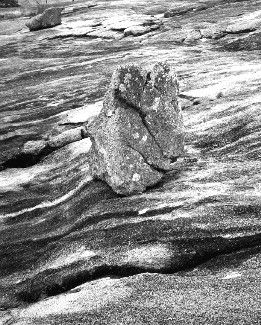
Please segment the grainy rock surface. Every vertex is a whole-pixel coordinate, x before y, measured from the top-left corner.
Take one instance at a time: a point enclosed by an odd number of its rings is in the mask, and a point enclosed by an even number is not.
[[[33,141],[33,140],[25,143],[22,149],[22,152],[25,154],[39,155],[46,147],[47,146],[47,142],[43,140],[39,140]]]
[[[50,138],[47,143],[52,148],[59,148],[64,146],[70,143],[81,140],[82,138],[82,129],[83,128],[79,127],[77,128],[62,132],[61,134],[51,137]]]
[[[90,153],[91,160],[90,165],[92,176],[105,180],[118,194],[131,194],[144,191],[148,187],[156,184],[163,176],[163,172],[174,168],[173,163],[184,152],[184,130],[181,112],[177,99],[178,93],[178,82],[175,74],[166,63],[158,63],[149,71],[144,70],[140,67],[133,65],[118,68],[114,74],[108,91],[105,96],[103,109],[97,119],[91,124],[87,128],[93,144]]]
[[[157,25],[154,25],[150,26],[133,26],[129,27],[124,30],[124,35],[126,36],[130,36],[130,35],[134,36],[138,36],[143,35],[150,32],[154,30],[156,30],[160,27]]]
[[[18,7],[18,1],[16,0],[1,0],[0,4],[0,8],[16,7]]]
[[[50,28],[61,24],[61,13],[63,9],[63,8],[56,7],[52,7],[47,9],[42,13],[34,17],[29,21],[26,24],[30,31],[35,31],[47,28]]]
[[[88,2],[75,0],[66,7],[62,25],[32,33],[25,25],[27,18],[0,20],[0,163],[3,168],[0,173],[0,320],[5,324],[33,325],[102,324],[197,324],[260,324],[261,203],[261,117],[260,113],[261,55],[260,27],[256,25],[256,30],[238,29],[236,33],[227,33],[228,26],[254,21],[260,14],[261,0],[204,0],[205,10],[196,10],[203,3],[198,1],[149,0],[129,1],[121,0]],[[157,185],[140,194],[124,197],[116,194],[105,182],[92,179],[88,163],[91,145],[90,137],[48,150],[44,149],[40,157],[37,152],[37,144],[68,131],[80,127],[84,137],[88,136],[88,127],[99,113],[113,73],[118,66],[138,65],[148,69],[159,61],[167,61],[176,72],[179,82],[179,101],[182,107],[185,130],[185,158],[175,163],[175,169],[167,172]],[[124,37],[124,29],[113,31],[107,22],[118,16],[117,21],[140,22],[141,14],[161,21],[157,30],[135,37]],[[193,9],[164,19],[164,12],[189,5]],[[190,43],[184,42],[189,30],[199,30],[203,37]],[[90,32],[116,33],[117,37],[109,38],[88,36]],[[23,160],[27,153],[21,154],[23,147],[32,160]]]

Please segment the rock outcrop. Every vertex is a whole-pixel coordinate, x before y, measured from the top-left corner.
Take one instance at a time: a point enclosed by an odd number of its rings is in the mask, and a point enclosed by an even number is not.
[[[58,7],[53,7],[46,9],[43,13],[36,16],[29,20],[26,24],[30,31],[34,31],[53,27],[61,24],[61,13],[63,9],[64,8]]]
[[[18,1],[16,0],[1,0],[0,4],[0,8],[13,7],[18,7],[19,5],[18,6]]]
[[[124,1],[99,1],[96,8],[89,11],[87,2],[75,2],[72,14],[63,15],[63,23],[55,28],[34,32],[25,32],[24,19],[0,20],[0,70],[2,74],[0,85],[0,164],[5,163],[5,169],[0,171],[0,323],[33,325],[68,324],[140,324],[206,324],[211,325],[260,324],[261,288],[261,199],[261,119],[260,108],[261,60],[261,31],[258,24],[251,28],[253,20],[258,18],[261,1],[208,0],[206,5],[220,3],[201,11],[192,10],[174,17],[162,20],[163,24],[158,30],[144,36],[124,37],[120,40],[105,39],[110,33],[124,35],[126,24],[112,22],[110,29],[105,21],[112,16],[121,18],[129,16],[130,23],[139,21],[135,17],[157,5],[165,11],[174,6],[173,0],[161,0]],[[119,64],[135,63],[142,64],[155,62],[155,58],[169,61],[177,69],[180,80],[179,104],[183,104],[182,110],[186,132],[186,154],[195,159],[178,159],[174,171],[168,172],[156,187],[139,195],[120,197],[104,181],[93,182],[89,172],[91,138],[77,140],[90,135],[108,154],[100,160],[103,180],[112,168],[128,167],[123,149],[130,143],[134,149],[125,152],[134,159],[138,149],[143,156],[148,174],[161,176],[166,172],[155,164],[156,151],[162,157],[161,151],[140,121],[145,121],[144,106],[140,100],[149,84],[155,84],[147,73],[132,73],[130,91],[124,92],[126,73],[120,69],[116,81],[108,92],[104,109],[102,99],[107,89],[108,74]],[[87,124],[92,126],[101,110],[104,117],[104,124],[95,123],[102,130],[88,129]],[[169,97],[161,95],[158,100],[165,104],[160,111],[168,117],[165,108]],[[51,36],[71,37],[65,41],[48,41]],[[198,33],[188,39],[188,31],[198,30],[203,37],[198,39]],[[92,31],[105,33],[101,37],[85,36]],[[149,93],[152,102],[150,114],[157,105],[153,96]],[[136,132],[141,140],[146,133],[149,140],[139,143]],[[125,121],[126,127],[115,117],[116,112]],[[133,124],[129,127],[126,115]],[[126,137],[114,136],[120,132]],[[20,10],[3,10],[12,13]]]
[[[112,78],[110,86],[106,94],[102,110],[97,119],[87,127],[89,135],[92,141],[92,147],[90,151],[90,168],[93,176],[106,181],[117,193],[127,195],[144,191],[148,187],[153,185],[161,179],[165,172],[174,168],[176,159],[183,153],[184,143],[184,137],[183,122],[180,109],[177,102],[178,86],[176,75],[167,64],[158,63],[149,72],[137,66],[131,65],[118,68]]]

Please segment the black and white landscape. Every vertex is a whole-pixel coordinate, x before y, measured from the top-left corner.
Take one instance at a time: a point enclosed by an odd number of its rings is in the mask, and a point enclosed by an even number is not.
[[[0,17],[0,324],[36,325],[41,324],[163,324],[260,324],[261,320],[261,10],[261,0],[128,0],[60,1],[50,0],[36,4],[31,1],[21,0],[15,8],[15,1],[1,0]],[[46,16],[45,9],[55,7],[55,21]]]

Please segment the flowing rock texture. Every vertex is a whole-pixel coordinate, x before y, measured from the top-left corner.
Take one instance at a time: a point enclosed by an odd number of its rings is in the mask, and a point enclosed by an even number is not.
[[[118,194],[130,194],[144,191],[148,187],[156,184],[163,177],[164,172],[175,168],[173,162],[184,153],[184,130],[181,112],[177,99],[178,93],[178,82],[175,74],[167,64],[158,63],[151,70],[147,71],[138,66],[132,65],[119,68],[114,74],[109,89],[106,94],[102,111],[96,120],[87,127],[87,132],[92,141],[92,147],[90,153],[90,166],[92,176],[105,180]]]
[[[49,5],[64,6],[61,25],[31,33],[25,25],[29,18],[0,19],[0,323],[21,325],[154,324],[174,325],[261,324],[261,120],[261,53],[260,0],[206,0],[202,1],[144,0],[135,1],[107,0],[63,2],[48,0]],[[117,140],[128,150],[127,155],[142,155],[149,172],[159,176],[160,182],[142,192],[127,197],[115,193],[107,183],[93,178],[89,165],[90,155],[96,158],[95,143],[100,148],[99,136],[103,139],[106,134],[106,151]],[[177,94],[182,111],[185,136],[183,158],[173,162],[183,147],[172,147],[173,138],[168,137],[169,131],[154,123],[160,132],[143,125],[156,118],[154,107],[163,106],[167,117],[170,102]],[[174,78],[161,84],[173,91],[159,97],[152,77],[164,70],[169,78],[173,74],[158,61],[169,63],[179,79],[179,93]],[[140,81],[146,91],[134,91],[139,95],[125,91],[127,69],[132,69],[131,77],[137,75],[138,81],[130,79],[135,87]],[[107,160],[102,157],[100,170],[105,174]],[[121,66],[115,75],[115,83],[110,85],[112,73]],[[148,146],[138,141],[146,134]],[[138,125],[139,137],[133,136]],[[178,106],[174,100],[171,112]],[[124,137],[115,136],[117,129]],[[120,151],[118,158],[122,158],[125,151]],[[112,150],[121,148],[113,145]]]

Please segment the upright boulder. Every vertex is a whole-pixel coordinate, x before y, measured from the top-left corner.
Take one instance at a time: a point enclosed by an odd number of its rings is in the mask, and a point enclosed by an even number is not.
[[[53,27],[61,24],[61,13],[63,9],[64,8],[56,7],[53,7],[46,9],[43,13],[36,16],[29,20],[26,24],[30,31],[34,31]]]
[[[161,179],[165,172],[174,168],[176,159],[183,153],[184,145],[184,135],[182,115],[177,101],[178,89],[177,77],[168,64],[164,63],[158,63],[149,72],[138,66],[131,65],[118,68],[113,75],[110,86],[105,96],[103,107],[98,117],[87,127],[88,133],[92,141],[92,147],[90,151],[90,169],[93,176],[106,181],[116,193],[127,195],[142,192],[148,187],[154,185]]]

